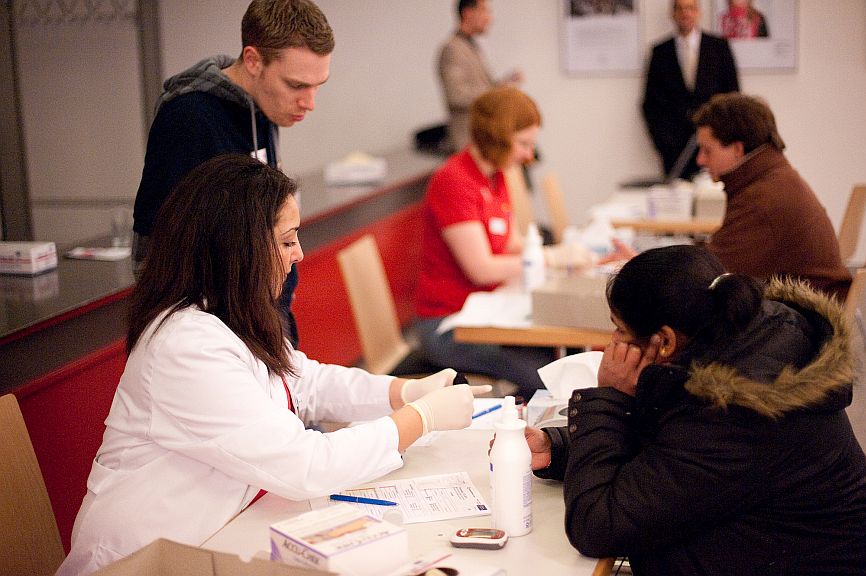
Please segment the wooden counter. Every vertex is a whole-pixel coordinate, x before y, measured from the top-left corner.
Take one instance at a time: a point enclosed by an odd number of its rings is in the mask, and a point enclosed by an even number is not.
[[[101,443],[104,421],[125,363],[126,312],[133,281],[129,258],[115,263],[61,259],[57,270],[33,278],[0,276],[0,394],[11,392],[17,395],[49,492],[65,548],[69,549],[69,539],[95,451]],[[420,256],[420,205],[428,177],[444,158],[406,150],[385,155],[389,173],[382,182],[365,186],[327,187],[320,172],[299,177],[301,216],[300,241],[306,257],[299,267],[300,282],[293,307],[300,329],[300,348],[311,357],[329,363],[353,364],[360,358],[360,345],[335,257],[337,251],[361,235],[371,233],[377,239],[402,323],[410,322],[414,306],[415,282]]]

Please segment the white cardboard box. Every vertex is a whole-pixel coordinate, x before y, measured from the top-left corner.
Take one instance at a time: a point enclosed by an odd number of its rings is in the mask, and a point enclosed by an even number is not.
[[[349,576],[380,576],[410,562],[408,536],[404,528],[367,515],[361,510],[349,504],[339,504],[305,513],[270,526],[271,544],[271,560],[298,566],[330,571]]]
[[[55,244],[51,242],[5,242],[0,242],[0,273],[34,275],[57,267],[57,254]]]
[[[532,316],[534,325],[565,326],[603,330],[612,330],[614,326],[611,322],[605,294],[607,278],[604,274],[594,276],[573,276],[550,279],[540,287],[532,291]]]
[[[295,567],[257,559],[246,562],[234,555],[208,550],[163,539],[158,539],[142,549],[95,572],[93,576],[326,576],[332,573]]]

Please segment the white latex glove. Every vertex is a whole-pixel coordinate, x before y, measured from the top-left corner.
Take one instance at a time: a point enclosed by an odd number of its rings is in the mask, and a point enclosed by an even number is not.
[[[488,385],[475,386],[465,385],[456,385],[437,389],[417,400],[408,404],[420,414],[423,426],[422,434],[437,430],[453,430],[466,428],[471,424],[473,411],[473,400],[475,396],[492,391],[492,386]]]
[[[564,270],[569,272],[574,271],[580,271],[590,268],[593,264],[593,256],[591,252],[581,244],[575,243],[561,243],[556,245],[544,246],[543,248],[546,265],[551,268]]]
[[[401,398],[404,404],[410,403],[435,390],[452,385],[457,372],[449,367],[429,376],[419,379],[411,379],[407,380],[401,389]]]

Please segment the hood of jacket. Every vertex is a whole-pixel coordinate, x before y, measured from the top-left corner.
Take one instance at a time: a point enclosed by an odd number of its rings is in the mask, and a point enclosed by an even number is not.
[[[850,327],[839,304],[798,281],[773,279],[765,291],[765,299],[782,303],[800,312],[810,322],[815,353],[812,359],[799,368],[788,365],[781,369],[770,382],[749,377],[749,362],[755,360],[747,355],[729,363],[711,362],[704,366],[694,362],[684,388],[692,395],[718,407],[741,406],[771,418],[777,418],[791,412],[800,410],[835,411],[843,409],[850,404],[855,373],[855,360],[849,342]]]
[[[232,82],[222,71],[233,63],[235,59],[224,54],[204,59],[182,72],[167,79],[163,85],[164,90],[157,103],[157,111],[164,103],[184,94],[192,92],[205,92],[248,108],[255,109],[253,101],[244,90]]]

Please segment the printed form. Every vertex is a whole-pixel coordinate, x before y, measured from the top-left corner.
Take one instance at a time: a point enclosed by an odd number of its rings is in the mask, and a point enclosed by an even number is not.
[[[490,515],[490,510],[466,472],[459,472],[408,479],[390,480],[372,483],[366,486],[341,492],[345,495],[386,500],[397,502],[397,508],[402,514],[404,523],[415,523],[485,515]],[[367,514],[379,518],[394,507],[357,503],[351,505],[361,507]]]

